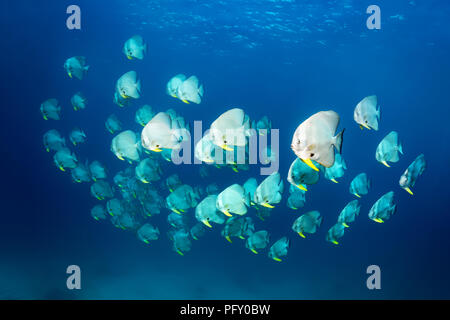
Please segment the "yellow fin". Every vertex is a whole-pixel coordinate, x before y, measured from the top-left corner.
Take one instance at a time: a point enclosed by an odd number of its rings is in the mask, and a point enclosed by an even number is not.
[[[184,254],[179,250],[177,250],[177,253],[182,256],[184,256]]]
[[[275,206],[273,206],[267,203],[264,203],[262,204],[261,205],[268,208],[275,208]]]
[[[339,183],[336,179],[333,178],[333,179],[330,180],[335,183]]]
[[[236,167],[233,167],[232,170],[237,173],[239,172]]]
[[[180,100],[187,104],[189,104],[189,101],[188,101],[184,99]]]
[[[409,187],[407,187],[403,189],[406,190],[409,194],[413,195],[413,193]]]
[[[253,253],[258,254],[258,252],[254,249],[250,249]]]
[[[225,211],[222,211],[226,216],[231,217],[232,217],[232,213],[231,215],[227,210],[223,210]]]
[[[345,223],[342,223],[343,226],[347,228],[350,226]]]
[[[163,151],[159,148],[154,148],[152,149],[150,150],[152,151],[157,152],[161,152]]]
[[[281,262],[283,261],[279,258],[274,257],[273,260],[280,262]]]
[[[64,172],[65,172],[65,169],[61,166],[60,165],[59,169]]]
[[[179,210],[175,209],[171,209],[172,211],[180,215],[181,215],[181,212]]]
[[[304,234],[302,232],[298,232],[298,233],[302,238],[306,238]]]
[[[306,191],[308,191],[308,189],[303,185],[301,184],[295,186],[301,190]]]
[[[359,194],[355,193],[354,195],[358,197],[358,198],[362,198],[361,197]]]
[[[320,171],[319,170],[313,163],[312,160],[308,158],[309,159],[300,159],[311,168],[316,171]]]
[[[240,236],[239,237],[239,238],[244,240],[246,238],[242,236],[242,235]]]
[[[228,242],[232,243],[232,242],[229,236],[224,237],[226,238]]]
[[[220,147],[225,150],[228,151],[233,151],[235,150],[229,147],[225,144],[223,145],[220,146]]]
[[[212,228],[212,227],[208,220],[204,219],[206,220],[202,220],[203,224],[205,224],[207,227]]]
[[[391,167],[390,166],[386,161],[381,161],[381,163],[387,167]]]
[[[119,154],[117,155],[116,155],[118,159],[124,161],[125,159]]]
[[[333,240],[332,243],[336,245],[337,245],[339,244],[340,243],[335,240]]]

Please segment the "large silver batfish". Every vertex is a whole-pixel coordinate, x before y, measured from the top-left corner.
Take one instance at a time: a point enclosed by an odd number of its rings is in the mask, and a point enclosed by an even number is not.
[[[334,135],[339,124],[339,115],[335,112],[330,110],[316,113],[303,122],[296,130],[293,137],[291,147],[294,152],[302,161],[315,170],[319,171],[312,161],[313,160],[327,168],[331,167],[334,164],[335,156],[333,145],[339,153],[341,152],[344,129],[334,137]]]

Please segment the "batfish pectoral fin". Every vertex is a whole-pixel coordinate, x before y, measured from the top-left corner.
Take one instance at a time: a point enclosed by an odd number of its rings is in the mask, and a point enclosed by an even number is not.
[[[413,195],[413,193],[409,187],[405,187],[404,190],[406,190],[409,194]]]
[[[308,158],[309,159],[300,159],[311,168],[316,171],[320,171],[319,170],[313,163],[312,160]]]
[[[202,223],[206,225],[207,227],[212,228],[212,227],[208,220],[202,220]]]
[[[380,162],[387,167],[391,167],[390,166],[384,159],[383,161]]]
[[[283,261],[279,258],[275,257],[272,259],[278,262],[282,262]]]
[[[229,213],[229,211],[225,210],[223,211],[222,211],[226,216],[231,217],[232,217],[232,214]]]

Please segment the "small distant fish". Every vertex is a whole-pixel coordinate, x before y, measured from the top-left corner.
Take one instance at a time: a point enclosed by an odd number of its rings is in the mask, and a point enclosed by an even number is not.
[[[400,178],[399,183],[400,186],[410,194],[413,195],[411,188],[414,187],[416,181],[419,176],[423,173],[426,168],[426,163],[425,158],[423,154],[420,154],[408,167],[405,171]]]
[[[290,243],[289,239],[286,237],[284,237],[278,240],[270,247],[268,255],[269,257],[270,258],[276,261],[281,262],[281,258],[285,256],[287,256]]]
[[[129,71],[120,77],[117,81],[116,86],[116,90],[119,95],[124,99],[129,99],[131,98],[136,99],[140,98],[141,94],[141,82],[138,78],[136,71]]]
[[[76,56],[70,58],[66,60],[64,64],[64,68],[71,79],[74,75],[77,79],[82,80],[88,71],[89,67],[86,63],[86,58],[82,56]]]
[[[44,120],[52,119],[53,120],[60,120],[60,116],[61,108],[57,99],[48,99],[41,104],[40,109],[42,115]]]
[[[122,132],[113,138],[111,144],[111,151],[115,154],[117,158],[123,161],[128,160],[129,162],[136,161],[140,161],[140,151],[141,145],[139,137],[136,133],[130,130]]]
[[[109,133],[113,134],[118,131],[122,130],[122,124],[118,118],[115,114],[113,114],[109,116],[105,122],[105,126]]]
[[[186,103],[192,102],[198,104],[200,104],[202,100],[204,94],[204,90],[203,85],[200,84],[198,79],[196,76],[192,76],[182,82],[177,88],[176,94],[177,98]]]
[[[322,218],[319,211],[311,211],[305,214],[304,214],[295,220],[292,226],[292,230],[297,233],[303,238],[307,238],[306,237],[304,233],[308,233],[312,234],[316,233],[317,229],[321,226],[322,220]]]
[[[258,254],[258,250],[261,250],[266,248],[269,242],[269,234],[266,230],[263,230],[252,233],[247,239],[246,242],[246,248],[247,248],[251,251],[256,254]]]
[[[355,122],[359,124],[361,129],[366,128],[369,130],[373,129],[376,131],[378,130],[380,118],[380,107],[377,108],[377,95],[373,95],[365,98],[359,102],[354,111],[354,118]]]
[[[369,218],[375,222],[382,223],[389,219],[396,211],[397,207],[394,203],[394,192],[390,191],[379,198],[371,208],[369,214]]]
[[[349,192],[359,198],[361,198],[362,195],[366,195],[368,193],[371,186],[371,182],[366,173],[360,173],[351,181],[349,189]]]
[[[263,181],[256,189],[254,194],[253,201],[256,204],[270,209],[274,208],[274,205],[280,203],[282,198],[282,194],[284,189],[284,185],[279,172],[274,172],[263,180]]]
[[[129,60],[131,60],[135,58],[141,60],[143,59],[147,52],[147,45],[144,40],[140,35],[136,35],[126,41],[123,48],[123,51],[126,56]]]
[[[338,217],[338,222],[342,224],[345,228],[350,226],[348,224],[355,221],[356,216],[358,216],[360,211],[360,205],[358,201],[359,200],[353,200],[348,203],[340,213]]]
[[[77,144],[84,143],[86,139],[86,135],[82,129],[79,128],[75,128],[71,131],[70,136],[70,140],[75,147]]]
[[[209,228],[213,228],[212,227],[211,223],[222,224],[226,221],[226,216],[222,212],[217,209],[216,205],[217,199],[217,195],[209,195],[198,204],[195,210],[195,218]]]
[[[338,240],[344,236],[345,228],[341,223],[337,223],[329,229],[326,236],[326,240],[336,245],[337,245],[340,243],[336,240]]]
[[[376,160],[387,167],[391,167],[387,162],[394,162],[394,163],[399,161],[399,153],[403,154],[403,150],[402,145],[399,139],[397,131],[392,131],[381,141],[377,147],[376,152]]]
[[[87,100],[85,96],[80,92],[77,92],[76,94],[72,96],[71,100],[71,104],[72,104],[74,110],[77,111],[83,109],[85,109],[87,104]]]
[[[232,214],[243,215],[247,213],[248,200],[246,196],[244,188],[238,184],[233,184],[220,193],[217,198],[216,205],[217,209],[227,216],[231,217]]]

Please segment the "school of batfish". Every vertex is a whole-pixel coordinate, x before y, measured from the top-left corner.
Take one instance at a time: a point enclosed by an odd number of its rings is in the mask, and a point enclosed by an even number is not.
[[[91,216],[97,221],[109,219],[115,227],[134,232],[138,239],[148,244],[160,238],[160,229],[152,223],[151,217],[166,210],[168,227],[167,235],[175,252],[183,256],[191,250],[192,242],[201,238],[208,229],[214,229],[221,225],[221,235],[231,244],[234,238],[242,239],[249,250],[256,254],[268,248],[268,257],[279,262],[289,253],[290,241],[286,236],[271,243],[268,230],[255,230],[255,223],[248,212],[252,212],[263,221],[269,217],[273,208],[282,200],[284,184],[279,172],[274,172],[258,183],[257,179],[250,178],[242,184],[235,183],[222,190],[214,183],[203,187],[184,184],[176,173],[165,176],[162,165],[171,161],[173,153],[181,148],[182,143],[190,139],[190,127],[186,120],[173,109],[157,112],[147,103],[135,111],[135,120],[143,129],[139,131],[123,130],[123,124],[115,114],[111,114],[105,121],[106,130],[112,134],[111,151],[120,160],[129,162],[129,166],[112,177],[112,184],[107,168],[99,161],[81,161],[67,145],[66,140],[61,133],[54,129],[47,131],[42,138],[46,152],[54,152],[53,160],[57,168],[65,172],[69,171],[74,182],[81,183],[91,183],[90,193],[101,202],[91,209]],[[339,125],[340,117],[334,110],[316,112],[300,124],[293,134],[291,148],[296,157],[289,169],[287,180],[290,184],[287,206],[294,210],[304,207],[309,186],[318,183],[321,173],[325,178],[337,184],[348,167],[342,155],[343,130],[336,134]],[[253,122],[242,108],[232,108],[217,117],[206,134],[195,144],[194,156],[202,162],[199,172],[201,179],[208,175],[207,166],[221,168],[227,167],[236,172],[249,169],[249,140],[253,135],[262,136],[271,134],[272,123],[267,116]],[[326,240],[337,245],[344,232],[360,213],[359,198],[368,194],[372,182],[366,173],[360,173],[350,182],[349,193],[358,198],[349,202],[338,215],[336,222],[327,232]],[[168,95],[187,104],[201,104],[204,93],[203,86],[195,75],[189,76],[178,74],[169,80],[166,87]],[[120,107],[128,106],[133,99],[139,99],[141,95],[141,82],[136,71],[125,72],[117,81],[112,101]],[[354,110],[354,120],[362,129],[379,130],[380,110],[376,95],[371,95],[359,102]],[[378,143],[375,154],[376,160],[385,166],[398,162],[403,149],[397,132],[392,131]],[[371,208],[368,215],[371,220],[382,224],[396,212],[393,191],[389,191],[378,199]],[[310,211],[298,217],[292,224],[292,230],[302,238],[315,233],[322,223],[323,218],[319,211]],[[407,168],[400,178],[399,185],[411,195],[417,179],[426,168],[425,156],[421,153]],[[128,60],[143,59],[147,53],[147,45],[141,36],[135,35],[124,43],[123,52]],[[77,56],[65,60],[64,69],[69,77],[81,80],[88,74],[89,67],[85,57]],[[48,99],[41,104],[40,110],[44,120],[61,120],[61,107],[57,99]],[[77,92],[69,99],[75,112],[86,109],[89,101],[83,93]],[[70,132],[69,139],[74,147],[85,142],[87,137],[84,131],[77,127]],[[277,156],[269,146],[263,150],[265,164],[275,161]],[[239,150],[245,159],[236,160]],[[188,220],[195,217],[196,222],[193,226]]]

